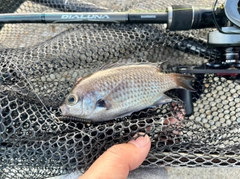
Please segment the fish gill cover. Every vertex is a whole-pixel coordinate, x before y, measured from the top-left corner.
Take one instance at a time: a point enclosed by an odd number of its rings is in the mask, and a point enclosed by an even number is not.
[[[176,67],[183,66],[200,66],[210,60],[214,61],[215,50],[208,47],[205,42],[207,35],[212,29],[195,30],[172,32],[165,30],[164,26],[159,24],[89,24],[63,23],[39,24],[35,23],[27,24],[7,24],[1,24],[0,39],[0,170],[0,178],[44,178],[68,173],[73,171],[86,169],[109,147],[115,144],[128,141],[138,132],[144,132],[151,136],[151,151],[141,167],[184,166],[196,167],[201,166],[240,166],[239,152],[240,132],[239,126],[240,116],[240,85],[237,77],[226,78],[215,74],[191,74],[195,79],[192,85],[198,92],[192,93],[194,113],[187,117],[184,111],[184,103],[179,98],[175,90],[167,92],[175,101],[155,108],[146,109],[120,119],[91,124],[77,121],[72,118],[61,120],[61,112],[59,108],[79,77],[83,77],[90,74],[106,64],[113,63],[133,63],[146,62],[157,63],[164,62],[161,66],[163,72],[177,72]],[[213,2],[205,0],[180,1],[156,0],[152,1],[134,0],[129,1],[121,0],[104,1],[91,0],[87,1],[75,0],[62,1],[48,0],[34,0],[30,1],[18,0],[1,0],[0,5],[0,13],[59,12],[73,12],[136,11],[150,11],[163,10],[170,5],[176,4],[211,7]]]

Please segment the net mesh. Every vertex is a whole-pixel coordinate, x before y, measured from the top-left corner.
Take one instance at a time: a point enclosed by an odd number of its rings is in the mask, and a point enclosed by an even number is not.
[[[239,79],[222,77],[212,74],[193,75],[196,79],[192,85],[197,91],[193,96],[194,114],[188,117],[184,116],[184,103],[178,99],[177,91],[169,91],[169,95],[176,99],[174,103],[166,104],[153,109],[149,109],[134,113],[130,116],[106,122],[89,124],[68,119],[62,121],[56,118],[62,115],[59,107],[79,77],[82,77],[96,71],[99,67],[109,63],[148,62],[158,63],[163,62],[162,69],[166,72],[176,72],[176,66],[200,66],[210,60],[214,62],[217,55],[215,50],[207,46],[206,42],[207,34],[213,29],[168,32],[163,25],[149,24],[133,24],[129,25],[117,24],[108,25],[100,24],[34,24],[1,24],[0,39],[0,168],[1,178],[44,178],[68,173],[77,170],[87,169],[106,149],[115,144],[129,141],[138,132],[147,133],[151,138],[151,151],[141,167],[182,166],[236,166],[240,165],[239,148],[240,94]],[[90,0],[87,2],[79,0],[40,0],[27,1],[21,0],[1,0],[0,5],[0,13],[47,12],[131,11],[136,10],[164,10],[168,5],[179,4],[184,5],[189,4],[200,7],[211,7],[213,2],[198,0],[180,0],[176,1],[158,0],[144,1],[140,0],[134,1],[119,0],[105,1]],[[168,121],[174,118],[177,121],[173,124]]]

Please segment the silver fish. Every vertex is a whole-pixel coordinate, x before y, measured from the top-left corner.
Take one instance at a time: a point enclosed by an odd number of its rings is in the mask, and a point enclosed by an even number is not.
[[[188,83],[195,78],[192,76],[174,73],[167,74],[161,73],[159,69],[156,66],[147,64],[140,64],[138,65],[128,65],[115,67],[108,69],[99,71],[78,80],[71,92],[60,107],[63,115],[68,116],[72,116],[90,120],[96,122],[105,121],[130,115],[132,113],[146,108],[153,107],[166,103],[171,102],[171,98],[163,93],[167,91],[176,88],[182,88],[193,91],[195,90]]]

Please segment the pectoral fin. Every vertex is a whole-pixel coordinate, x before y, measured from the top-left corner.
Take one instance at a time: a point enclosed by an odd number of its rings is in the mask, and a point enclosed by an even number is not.
[[[100,99],[96,102],[96,106],[101,107],[107,108],[106,109],[106,110],[110,109],[112,106],[110,102],[112,101],[111,98],[111,96],[114,91],[115,90],[121,85],[121,81],[115,85],[109,92],[107,95]]]
[[[110,109],[111,107],[111,105],[108,100],[104,99],[100,99],[96,102],[96,106],[104,108],[106,108],[106,110]]]

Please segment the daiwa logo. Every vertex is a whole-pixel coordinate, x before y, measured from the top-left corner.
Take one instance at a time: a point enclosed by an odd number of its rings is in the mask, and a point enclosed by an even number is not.
[[[65,19],[107,19],[111,18],[107,15],[100,15],[90,14],[88,15],[62,15],[62,17],[60,18]]]

